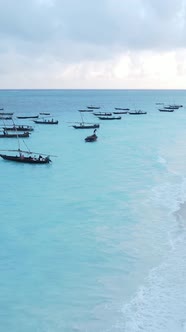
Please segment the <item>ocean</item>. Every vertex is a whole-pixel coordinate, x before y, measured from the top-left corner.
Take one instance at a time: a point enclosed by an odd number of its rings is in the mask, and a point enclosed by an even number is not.
[[[45,165],[20,164],[0,159],[1,182],[0,205],[0,328],[3,332],[153,332],[179,332],[186,331],[186,155],[185,147],[186,137],[186,90],[0,90],[0,107],[4,107],[4,112],[14,112],[14,123],[31,125],[35,128],[30,137],[20,142],[21,148],[57,157],[51,157],[52,163]],[[147,114],[138,116],[123,114],[121,120],[109,121],[98,120],[92,113],[82,113],[85,122],[100,122],[100,127],[97,131],[98,140],[93,143],[85,143],[85,137],[92,134],[93,129],[77,130],[71,126],[76,122],[82,121],[79,109],[83,109],[90,105],[100,106],[100,111],[114,111],[115,106],[146,111]],[[17,120],[16,115],[36,115],[41,112],[50,112],[53,118],[60,121],[58,125],[49,126],[37,125],[31,120]],[[159,112],[157,103],[182,104],[183,107],[171,113]],[[4,139],[0,140],[0,150],[18,149],[18,139]]]

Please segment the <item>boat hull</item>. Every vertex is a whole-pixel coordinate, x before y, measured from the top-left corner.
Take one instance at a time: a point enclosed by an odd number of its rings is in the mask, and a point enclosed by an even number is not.
[[[27,133],[19,134],[0,134],[0,138],[22,138],[20,137],[25,138],[29,137],[30,133],[28,131]]]
[[[97,135],[94,134],[85,138],[85,142],[95,142],[97,139]]]
[[[30,119],[37,118],[40,116],[38,115],[36,116],[17,116],[18,119]]]
[[[100,127],[100,125],[98,124],[94,124],[96,125],[73,125],[73,128],[78,129],[95,129]]]
[[[45,121],[33,120],[36,124],[40,124],[49,125],[58,124],[58,121]]]
[[[11,156],[6,155],[2,154],[0,154],[0,158],[1,156],[4,160],[17,162],[21,163],[38,164],[48,164],[52,161],[48,158],[44,158],[43,160],[39,159],[37,159],[30,157]]]

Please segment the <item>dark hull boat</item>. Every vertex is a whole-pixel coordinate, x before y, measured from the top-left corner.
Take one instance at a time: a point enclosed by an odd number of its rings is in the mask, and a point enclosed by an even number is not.
[[[20,137],[25,138],[29,137],[30,133],[28,132],[24,132],[26,133],[18,134],[12,134],[6,133],[0,134],[0,138],[22,138]]]
[[[88,109],[100,109],[100,107],[92,106],[87,106]]]
[[[85,142],[95,142],[97,139],[97,135],[95,134],[92,135],[85,138]]]
[[[40,116],[38,115],[36,116],[17,116],[18,119],[30,119],[37,118]]]
[[[98,112],[94,113],[96,112],[92,113],[96,116],[110,116],[113,114],[110,112]]]
[[[41,112],[40,115],[50,115],[50,113]]]
[[[58,121],[50,120],[43,120],[45,121],[37,120],[32,120],[37,124],[42,124],[49,125],[58,124]]]
[[[0,120],[12,120],[12,116],[0,116]]]
[[[93,129],[98,128],[101,126],[98,124],[81,124],[77,125],[73,125],[72,127],[76,129]]]
[[[108,116],[110,117],[104,116],[99,116],[97,117],[101,120],[121,120],[122,117],[121,116],[117,117]]]
[[[29,132],[34,130],[33,127],[30,126],[16,125],[15,126],[5,127],[2,128],[6,131],[22,131],[26,132],[24,131],[29,131]]]
[[[127,114],[129,112],[127,111],[114,111],[113,114]]]
[[[20,156],[13,156],[2,154],[0,154],[0,158],[1,157],[5,160],[17,162],[22,163],[39,164],[47,164],[51,162],[50,158],[48,157],[40,158],[36,158],[29,156],[30,157]]]
[[[130,109],[128,108],[115,108],[115,110],[119,110],[128,111]]]
[[[7,116],[7,115],[11,116],[15,113],[4,112],[0,112],[0,116]]]
[[[140,115],[147,114],[147,112],[138,111],[134,111],[132,112],[127,112],[131,115]]]
[[[160,112],[174,112],[174,109],[159,109]]]

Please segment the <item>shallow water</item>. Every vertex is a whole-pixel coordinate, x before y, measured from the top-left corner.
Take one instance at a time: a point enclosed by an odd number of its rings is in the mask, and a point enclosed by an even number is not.
[[[120,331],[135,332],[139,331],[150,332],[186,331],[185,310],[186,303],[185,294],[186,281],[185,242],[186,237],[184,203],[186,201],[185,138],[186,111],[185,106],[172,113],[162,113],[157,110],[156,102],[175,103],[186,105],[186,91],[76,90],[0,90],[0,102],[7,112],[14,112],[16,124],[16,115],[30,114],[34,115],[40,112],[50,112],[54,118],[59,120],[59,125],[55,126],[34,125],[32,136],[19,144],[25,149],[25,144],[33,151],[56,155],[51,165],[24,165],[0,160],[1,178],[0,206],[1,210],[0,255],[0,306],[1,310],[0,323],[2,331],[16,332],[47,331],[51,332],[96,331],[111,332]],[[123,115],[121,121],[100,121],[100,128],[97,133],[99,140],[95,143],[85,143],[84,138],[92,133],[92,130],[74,130],[71,123],[82,120],[78,111],[88,105],[101,105],[101,111],[113,111],[115,107],[126,107],[146,110],[148,115],[138,116]],[[17,139],[1,139],[1,149],[17,149]],[[83,115],[85,121],[98,122],[95,116],[87,113]],[[23,120],[21,123],[31,125],[33,121]]]

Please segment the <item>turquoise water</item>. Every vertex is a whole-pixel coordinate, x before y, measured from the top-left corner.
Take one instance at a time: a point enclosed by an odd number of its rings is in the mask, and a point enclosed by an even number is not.
[[[15,116],[28,114],[34,115],[40,112],[50,112],[54,118],[59,120],[59,126],[34,125],[35,130],[25,142],[32,151],[56,155],[51,165],[25,165],[0,160],[1,178],[0,206],[1,210],[0,255],[0,325],[2,331],[27,332],[35,331],[42,332],[86,332],[121,332],[186,331],[186,277],[185,243],[186,237],[186,211],[184,203],[186,199],[186,155],[185,151],[186,131],[186,91],[83,90],[0,90],[0,102],[7,112],[14,112]],[[147,111],[147,115],[139,116],[123,115],[121,121],[100,121],[100,128],[97,133],[98,139],[96,143],[85,143],[84,139],[93,130],[76,130],[71,127],[73,121],[80,121],[79,109],[85,108],[88,104],[101,106],[101,111],[113,111],[115,107],[127,107]],[[156,102],[179,103],[185,106],[172,113],[162,113],[157,110]],[[1,149],[17,149],[17,140],[8,139],[1,139]],[[83,120],[90,122],[97,120],[93,115],[86,113]],[[22,120],[24,124],[33,125],[32,121]]]

